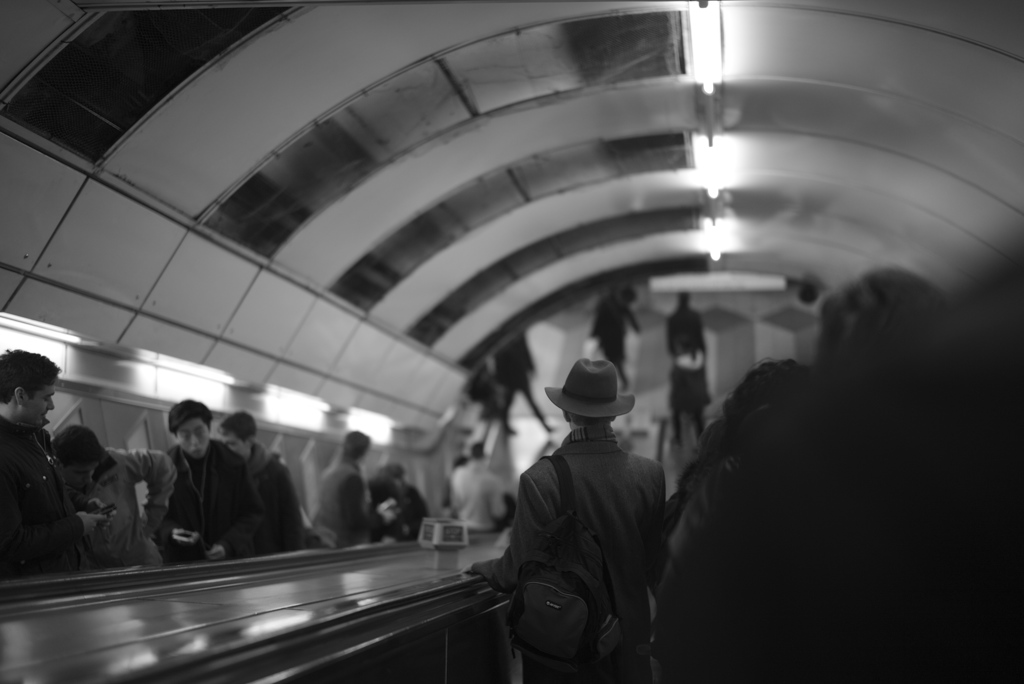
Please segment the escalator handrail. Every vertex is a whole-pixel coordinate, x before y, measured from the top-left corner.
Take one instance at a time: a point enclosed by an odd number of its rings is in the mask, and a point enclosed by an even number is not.
[[[328,640],[333,644],[347,635],[359,634],[368,620],[385,617],[397,626],[390,635],[424,626],[411,623],[410,616],[425,606],[440,603],[453,603],[459,600],[489,607],[499,605],[509,598],[493,590],[480,576],[455,574],[407,587],[391,596],[369,605],[361,605],[332,614],[321,616],[299,626],[270,635],[227,643],[193,656],[168,660],[110,680],[111,684],[158,684],[162,682],[205,681],[221,676],[228,670],[236,678],[240,673],[234,668],[243,663],[252,663],[257,657],[275,661],[282,651],[304,652],[310,643]],[[356,648],[332,653],[330,659],[334,661],[352,657],[359,651],[382,640],[364,643]],[[301,674],[298,670],[324,667],[325,662],[305,662],[296,668],[290,668],[289,676]]]
[[[107,597],[115,597],[143,589],[153,589],[200,580],[206,581],[313,567],[371,558],[382,558],[418,548],[417,542],[399,542],[386,544],[371,544],[343,549],[312,550],[243,559],[149,567],[136,567],[44,576],[0,582],[0,611],[9,604],[58,600],[62,598],[101,594]]]

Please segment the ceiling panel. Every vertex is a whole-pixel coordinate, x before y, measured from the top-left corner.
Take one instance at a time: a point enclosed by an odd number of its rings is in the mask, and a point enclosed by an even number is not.
[[[7,302],[23,278],[22,274],[9,271],[4,269],[0,269],[0,309]]]
[[[217,342],[204,363],[209,366],[219,369],[240,380],[257,385],[263,385],[275,364],[273,359],[238,347],[225,342]]]
[[[349,408],[355,405],[361,392],[349,385],[328,379],[320,389],[319,396],[325,401],[336,407]]]
[[[311,221],[284,246],[276,257],[281,263],[327,287],[379,241],[449,193],[489,171],[552,148],[563,147],[603,137],[620,138],[683,130],[697,125],[693,89],[680,87],[677,82],[662,81],[638,87],[596,92],[544,106],[482,120],[479,125],[461,135],[425,146],[416,155],[406,157],[381,171]]]
[[[313,305],[305,319],[285,353],[287,359],[311,368],[323,369],[325,373],[331,369],[340,352],[359,323],[356,317],[323,299],[318,299]]]
[[[133,318],[132,312],[35,280],[27,279],[5,309],[8,313],[66,328],[74,332],[99,341],[115,343]]]
[[[283,354],[293,336],[313,304],[315,297],[312,293],[302,289],[267,271],[262,271],[257,277],[238,310],[228,325],[225,338],[268,353],[273,356],[279,356]]]
[[[760,172],[820,179],[835,183],[848,189],[863,188],[927,210],[941,220],[957,226],[980,241],[1009,254],[1021,249],[1024,232],[1018,229],[1024,219],[1020,212],[983,190],[941,169],[937,169],[902,155],[859,144],[819,137],[767,132],[729,132],[729,169],[724,175],[725,188],[733,185],[743,173]],[[786,196],[779,193],[775,211],[812,215],[821,208],[799,197]]]
[[[113,156],[108,168],[194,216],[251,169],[276,146],[335,105],[385,77],[440,50],[524,25],[621,8],[636,8],[631,1],[603,3],[459,3],[448,6],[431,3],[323,6],[301,13],[233,53],[231,58],[202,74],[167,103]]]
[[[186,234],[185,229],[137,203],[91,180],[86,184],[48,246],[35,270],[38,274],[134,307],[140,306]]]
[[[34,57],[73,23],[73,19],[52,4],[35,0],[4,0],[0,23],[0,91],[4,88]],[[82,13],[67,11],[73,15]]]
[[[399,341],[394,344],[387,356],[377,371],[374,378],[374,387],[380,391],[392,396],[403,397],[408,390],[410,378],[414,377],[416,371],[425,358],[423,352],[413,348]]]
[[[353,334],[333,369],[332,375],[344,380],[348,380],[369,387],[376,387],[375,382],[376,372],[396,341],[394,337],[384,333],[369,323],[363,321]]]
[[[324,383],[324,378],[320,375],[309,372],[281,361],[273,370],[267,382],[271,384],[316,396],[320,388]]]
[[[823,84],[759,78],[754,80],[732,79],[725,94],[725,107],[739,114],[731,123],[732,130],[771,131],[805,133],[812,136],[853,141],[912,158],[948,172],[987,191],[1020,211],[1024,211],[1024,198],[1019,191],[1019,180],[1024,174],[1024,142],[972,123],[943,110],[924,105],[918,101],[860,89]]]
[[[166,269],[145,304],[145,310],[216,335],[221,333],[257,274],[258,267],[234,255],[191,232],[185,239]]]
[[[203,361],[215,343],[215,339],[139,314],[132,322],[123,335],[119,343],[130,347],[147,350],[198,363]]]
[[[449,367],[432,357],[427,356],[410,378],[407,390],[402,396],[409,402],[417,405],[427,407],[433,394]]]
[[[703,194],[692,169],[630,176],[541,199],[502,216],[452,244],[420,267],[390,292],[373,311],[374,316],[400,329],[406,329],[477,272],[530,244],[573,227],[624,214],[685,206],[696,206]]]
[[[28,270],[33,266],[85,180],[84,175],[0,133],[0,224],[4,229],[4,238],[0,243],[0,260],[13,266]]]
[[[447,370],[442,376],[431,397],[426,407],[436,413],[442,413],[458,400],[462,388],[466,381],[467,375],[453,370]]]
[[[1024,64],[1020,59],[985,48],[970,40],[961,40],[933,31],[870,18],[787,7],[725,4],[723,10],[725,83],[738,76],[769,76],[848,85],[897,94],[922,101],[1024,140],[1024,117],[1006,103],[1024,101]]]

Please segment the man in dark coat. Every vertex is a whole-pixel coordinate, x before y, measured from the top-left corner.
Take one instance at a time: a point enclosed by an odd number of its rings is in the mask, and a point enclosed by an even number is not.
[[[622,643],[606,658],[571,676],[548,668],[524,655],[524,682],[617,682],[623,684],[649,684],[652,680],[650,653],[651,620],[648,588],[653,586],[653,571],[658,558],[665,497],[664,469],[652,460],[625,453],[619,447],[610,423],[615,417],[629,412],[635,403],[632,395],[618,394],[615,368],[610,362],[581,359],[575,363],[562,388],[546,388],[546,392],[573,429],[555,454],[563,455],[573,476],[579,517],[600,541],[611,580],[614,610],[622,625]],[[556,473],[550,459],[542,459],[521,476],[517,511],[510,534],[510,545],[501,558],[474,564],[469,571],[482,575],[493,588],[504,593],[515,590],[519,566],[533,547],[535,533],[554,520],[558,512],[559,490]]]
[[[263,518],[264,507],[243,460],[222,443],[210,439],[211,412],[203,403],[187,399],[172,407],[168,419],[168,426],[179,443],[168,452],[175,464],[177,475],[167,514],[159,529],[158,538],[165,562],[216,560],[253,556],[253,535]]]
[[[670,380],[671,393],[670,404],[672,410],[673,440],[677,445],[682,441],[681,415],[688,415],[693,422],[698,438],[703,431],[703,409],[710,401],[706,378],[706,347],[701,316],[689,307],[689,293],[679,293],[676,312],[668,319],[666,327],[668,351],[673,362]]]
[[[89,567],[83,538],[99,526],[108,524],[108,517],[75,509],[98,508],[98,501],[87,502],[82,496],[76,503],[70,497],[59,464],[52,454],[49,433],[43,428],[47,423],[46,414],[54,408],[52,399],[60,369],[45,356],[21,350],[9,350],[0,357],[0,579],[79,570]]]
[[[591,333],[592,337],[596,338],[605,358],[614,365],[622,381],[623,389],[629,389],[629,382],[624,370],[625,354],[625,342],[628,323],[636,332],[640,331],[639,325],[630,305],[636,298],[636,291],[631,287],[626,287],[619,290],[613,291],[599,301]]]
[[[263,555],[304,549],[304,530],[300,505],[288,468],[256,438],[256,422],[249,413],[242,411],[230,415],[221,422],[219,430],[223,442],[233,452],[244,459],[264,506],[265,512],[263,521],[254,533],[253,544],[255,555]]]
[[[530,385],[530,377],[535,367],[524,335],[520,334],[494,355],[496,381],[505,388],[501,416],[503,426],[508,434],[515,434],[509,423],[509,415],[516,392],[522,393],[545,430],[550,430],[545,417],[533,397]]]

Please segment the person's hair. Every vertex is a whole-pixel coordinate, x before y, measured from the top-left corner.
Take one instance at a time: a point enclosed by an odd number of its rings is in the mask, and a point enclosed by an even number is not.
[[[759,423],[754,415],[763,415],[766,409],[777,408],[794,400],[809,387],[811,375],[809,368],[791,359],[783,360],[769,360],[759,362],[749,370],[736,388],[728,396],[722,406],[724,430],[719,447],[728,456]]]
[[[0,402],[10,403],[16,390],[19,386],[32,395],[47,386],[55,384],[61,369],[48,358],[43,355],[22,350],[8,350],[0,356]]]
[[[209,428],[213,417],[211,412],[205,404],[194,400],[186,399],[173,406],[168,415],[168,426],[172,434],[176,434],[181,425],[194,418],[200,418],[203,423]]]
[[[483,459],[485,455],[485,446],[483,442],[477,442],[472,444],[470,450],[470,459]]]
[[[636,290],[632,286],[628,285],[620,289],[619,294],[620,301],[628,305],[635,301],[637,298]]]
[[[380,473],[396,480],[402,480],[405,475],[405,469],[403,465],[399,463],[389,463],[382,466],[380,469]]]
[[[603,424],[609,424],[614,420],[615,416],[592,417],[588,416],[584,416],[567,411],[565,411],[567,419],[577,426],[593,426]]]
[[[348,457],[357,459],[362,457],[369,449],[371,442],[370,438],[364,433],[359,431],[351,431],[345,436],[343,454]]]
[[[863,353],[877,344],[892,340],[916,322],[942,311],[947,307],[947,299],[939,289],[926,280],[910,272],[894,268],[886,268],[869,272],[826,298],[821,309],[821,327],[818,343],[818,364],[827,363],[836,357],[851,353]]]
[[[240,411],[227,416],[221,423],[219,428],[223,431],[230,432],[239,439],[243,441],[255,437],[257,430],[256,422],[252,415],[244,411]]]
[[[80,425],[70,425],[57,432],[52,441],[52,447],[57,458],[63,465],[86,465],[98,463],[104,459],[106,452],[95,434],[90,428]]]

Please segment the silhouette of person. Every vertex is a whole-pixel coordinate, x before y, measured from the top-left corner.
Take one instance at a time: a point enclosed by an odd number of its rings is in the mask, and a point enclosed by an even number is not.
[[[501,417],[503,426],[508,434],[516,434],[509,424],[509,414],[516,392],[523,393],[532,410],[546,430],[550,431],[544,414],[539,408],[532,395],[530,387],[530,379],[535,367],[524,335],[520,333],[511,341],[494,355],[495,369],[495,378],[499,384],[505,388]]]
[[[673,362],[670,379],[670,404],[672,412],[673,439],[676,444],[681,443],[681,414],[687,414],[693,421],[698,438],[703,431],[703,409],[710,401],[707,385],[705,360],[706,351],[701,315],[689,307],[689,293],[679,293],[676,312],[668,319],[666,327],[668,350]]]
[[[627,323],[637,332],[641,331],[630,305],[636,300],[636,292],[632,287],[628,286],[618,290],[614,290],[599,301],[591,333],[592,337],[596,338],[605,358],[615,366],[622,383],[623,389],[628,389],[630,384],[624,369],[626,328]]]

